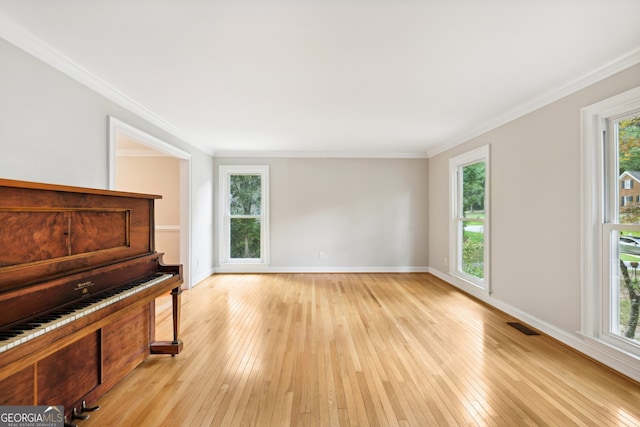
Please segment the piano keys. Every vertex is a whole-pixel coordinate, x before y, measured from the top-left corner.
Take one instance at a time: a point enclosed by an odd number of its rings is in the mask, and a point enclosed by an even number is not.
[[[147,357],[153,354],[178,355],[184,347],[179,335],[179,325],[182,265],[164,265],[161,253],[156,252],[154,238],[154,201],[161,196],[26,182],[0,179],[0,405],[64,405],[66,417],[86,417],[79,413],[91,409],[85,404],[94,402]],[[155,340],[155,298],[170,293],[173,307],[173,336],[164,342]]]
[[[23,323],[18,324],[0,332],[0,353],[31,340],[73,321],[117,302],[133,296],[137,293],[173,277],[171,274],[162,274],[158,273],[118,287],[93,297],[84,299],[73,303],[68,306],[54,310]]]

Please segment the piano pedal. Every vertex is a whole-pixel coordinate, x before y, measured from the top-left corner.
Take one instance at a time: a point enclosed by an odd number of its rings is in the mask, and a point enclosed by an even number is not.
[[[100,406],[98,406],[90,407],[86,406],[86,401],[83,400],[81,406],[81,413],[87,412],[91,412],[96,411],[100,409]]]
[[[78,413],[76,408],[73,408],[72,415],[72,420],[85,420],[91,418],[89,417],[91,416],[79,413]]]
[[[67,417],[65,414],[64,419],[64,427],[78,427],[77,424],[70,423],[67,421]]]

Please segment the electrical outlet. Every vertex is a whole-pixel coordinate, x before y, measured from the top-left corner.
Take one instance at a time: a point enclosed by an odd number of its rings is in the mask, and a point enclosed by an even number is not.
[[[448,266],[448,259],[446,256],[444,259],[444,265],[447,266]]]
[[[325,258],[325,254],[324,251],[320,251],[318,255],[319,257],[319,259],[323,259]]]

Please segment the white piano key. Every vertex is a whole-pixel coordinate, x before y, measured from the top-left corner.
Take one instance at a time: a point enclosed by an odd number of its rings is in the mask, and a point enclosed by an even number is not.
[[[148,281],[141,283],[135,287],[116,294],[85,307],[63,315],[58,318],[33,329],[23,331],[20,334],[8,339],[0,340],[0,353],[7,351],[19,345],[50,332],[55,329],[68,324],[82,317],[107,307],[120,301],[130,297],[142,291],[171,278],[174,275],[166,273]]]

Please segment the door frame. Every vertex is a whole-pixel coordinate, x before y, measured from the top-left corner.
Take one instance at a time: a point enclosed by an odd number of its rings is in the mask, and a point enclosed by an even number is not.
[[[117,164],[116,141],[118,135],[124,135],[149,148],[179,160],[180,176],[179,190],[180,194],[180,241],[179,255],[183,268],[184,288],[190,288],[194,285],[191,282],[191,182],[191,154],[134,127],[112,116],[108,116],[109,149],[108,162],[108,181],[110,189],[115,189],[115,182],[117,171]]]

